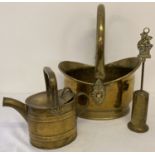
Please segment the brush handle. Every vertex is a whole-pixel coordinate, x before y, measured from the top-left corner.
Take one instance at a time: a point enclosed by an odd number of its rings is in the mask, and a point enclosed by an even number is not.
[[[137,56],[141,59],[142,65],[141,81],[141,86],[140,90],[143,90],[144,76],[144,74],[145,62],[147,58],[151,58],[150,51],[153,46],[150,42],[150,41],[152,38],[152,37],[148,35],[150,31],[150,29],[146,27],[142,30],[144,31],[139,35],[141,35],[141,39],[138,43],[137,46],[139,50],[139,55]]]

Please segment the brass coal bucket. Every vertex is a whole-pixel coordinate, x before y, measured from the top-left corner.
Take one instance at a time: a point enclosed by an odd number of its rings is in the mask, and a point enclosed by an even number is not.
[[[129,104],[132,98],[134,86],[134,73],[140,65],[142,63],[138,57],[133,57],[124,59],[105,65],[104,62],[104,43],[105,21],[105,10],[103,5],[99,5],[97,12],[97,43],[96,58],[96,62],[95,66],[91,66],[86,64],[78,63],[79,62],[64,61],[59,64],[59,68],[65,76],[65,87],[71,88],[73,92],[77,93],[82,92],[87,95],[81,95],[78,99],[77,106],[78,116],[84,118],[97,120],[112,119],[117,118],[123,116],[129,112]]]

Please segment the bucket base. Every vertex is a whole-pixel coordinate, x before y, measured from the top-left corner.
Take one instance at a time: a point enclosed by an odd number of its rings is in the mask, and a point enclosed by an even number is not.
[[[129,107],[125,108],[123,108],[118,110],[106,111],[86,111],[82,113],[78,113],[78,116],[82,118],[93,120],[110,120],[114,119],[127,115],[129,111]]]
[[[140,133],[144,133],[144,132],[148,131],[149,127],[146,125],[140,128],[141,127],[138,128],[134,126],[130,121],[128,124],[128,128],[133,131],[136,132]]]

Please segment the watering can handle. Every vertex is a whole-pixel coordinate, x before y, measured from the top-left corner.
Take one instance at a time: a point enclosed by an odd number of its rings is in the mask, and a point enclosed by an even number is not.
[[[55,75],[53,71],[48,67],[44,67],[44,71],[43,69],[45,81],[46,86],[46,90],[47,96],[49,100],[51,103],[51,107],[55,109],[58,109],[59,108],[58,97],[57,83]]]
[[[105,10],[104,5],[99,5],[97,11],[97,25],[96,40],[96,57],[95,72],[95,78],[97,79],[104,80],[105,76],[104,63],[104,48],[105,26]]]

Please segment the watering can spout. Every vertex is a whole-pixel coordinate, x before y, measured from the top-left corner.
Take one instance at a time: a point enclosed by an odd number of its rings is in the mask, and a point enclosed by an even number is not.
[[[25,120],[27,120],[27,108],[25,104],[17,100],[10,98],[4,97],[3,100],[3,106],[6,106],[14,108],[16,110],[22,115]]]

